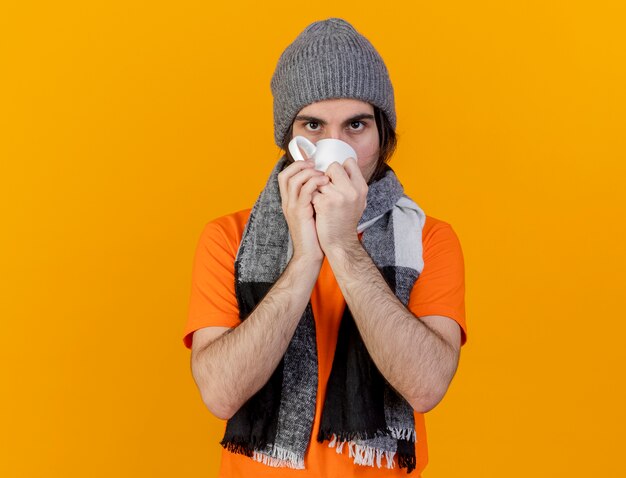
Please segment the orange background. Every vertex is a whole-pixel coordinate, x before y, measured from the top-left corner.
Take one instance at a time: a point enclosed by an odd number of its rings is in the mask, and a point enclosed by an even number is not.
[[[280,152],[273,142],[270,78],[281,51],[311,22],[333,16],[345,18],[371,40],[386,61],[396,93],[399,147],[391,163],[408,192],[428,214],[450,222],[461,239],[466,263],[468,345],[463,349],[459,370],[445,399],[426,417],[431,458],[424,477],[616,476],[623,467],[626,347],[624,311],[625,225],[626,10],[623,2],[476,1],[391,3],[364,1],[333,8],[322,4],[231,2],[217,6],[204,2],[9,2],[0,12],[0,191],[1,339],[0,475],[9,477],[216,476],[222,424],[206,410],[193,382],[182,334],[187,312],[193,252],[204,224],[219,215],[252,206]]]

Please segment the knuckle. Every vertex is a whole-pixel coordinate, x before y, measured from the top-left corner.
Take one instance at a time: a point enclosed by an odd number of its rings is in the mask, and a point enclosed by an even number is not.
[[[299,175],[295,175],[291,177],[290,177],[287,182],[290,187],[293,187],[293,185],[297,184],[299,179]]]

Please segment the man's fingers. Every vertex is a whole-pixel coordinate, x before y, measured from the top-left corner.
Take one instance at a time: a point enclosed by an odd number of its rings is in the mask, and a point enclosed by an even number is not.
[[[281,171],[278,175],[279,188],[283,205],[286,205],[288,198],[288,183],[290,179],[295,175],[304,170],[312,169],[314,165],[314,161],[294,161],[294,162]]]
[[[300,193],[298,201],[303,206],[312,201],[314,195],[320,194],[318,191],[319,188],[329,183],[330,179],[326,175],[322,175],[318,177],[313,177],[308,180],[302,187]]]
[[[291,205],[291,203],[295,204],[297,202],[300,195],[302,186],[308,181],[313,178],[320,177],[324,177],[323,173],[314,169],[308,168],[300,171],[289,179],[287,185],[287,199]]]
[[[354,158],[349,158],[343,163],[343,167],[347,174],[350,180],[354,185],[355,187],[362,188],[367,185],[367,184],[357,163]]]
[[[329,166],[326,171],[326,175],[330,177],[332,183],[343,189],[351,185],[351,181],[342,165],[337,162],[332,162]]]
[[[280,186],[286,186],[287,181],[293,176],[299,172],[305,169],[309,169],[315,166],[313,161],[305,160],[307,161],[295,161],[284,169],[278,174],[278,181]]]

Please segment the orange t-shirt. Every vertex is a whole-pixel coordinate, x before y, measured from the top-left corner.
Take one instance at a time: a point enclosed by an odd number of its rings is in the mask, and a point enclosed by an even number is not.
[[[381,468],[354,464],[345,446],[341,455],[328,446],[328,442],[318,443],[317,438],[327,382],[332,366],[340,322],[345,301],[326,257],[311,295],[311,302],[315,321],[318,352],[318,385],[315,414],[311,439],[305,457],[305,470],[271,467],[255,461],[247,456],[223,450],[219,477],[317,477],[332,478],[396,476],[406,476],[406,469],[400,469],[394,457],[394,469],[388,469],[384,460]],[[206,224],[199,239],[194,258],[189,312],[183,335],[183,344],[191,349],[193,331],[210,326],[237,327],[240,323],[235,293],[234,262],[242,235],[251,210],[246,209],[216,219]],[[464,263],[460,242],[450,224],[427,215],[422,234],[424,267],[410,294],[408,308],[415,316],[440,315],[450,317],[460,325],[462,330],[462,344],[466,343]],[[416,469],[410,476],[419,477],[428,460],[424,414],[414,411],[416,434]]]

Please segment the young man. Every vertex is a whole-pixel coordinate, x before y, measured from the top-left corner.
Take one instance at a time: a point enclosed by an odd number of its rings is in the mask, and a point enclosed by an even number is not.
[[[191,370],[205,404],[217,417],[226,420],[220,476],[388,476],[414,472],[418,476],[428,462],[423,414],[441,401],[456,371],[460,348],[466,339],[464,299],[464,263],[458,238],[448,223],[426,215],[405,193],[393,170],[385,164],[393,148],[396,117],[392,86],[384,63],[370,42],[344,20],[332,18],[309,25],[281,55],[271,83],[274,100],[275,142],[284,149],[290,139],[299,134],[314,142],[324,138],[336,138],[351,144],[358,156],[332,165],[324,172],[315,170],[311,161],[294,161],[287,151],[275,166],[254,207],[215,219],[205,226],[196,251],[189,316],[184,333],[184,345],[192,349]]]

